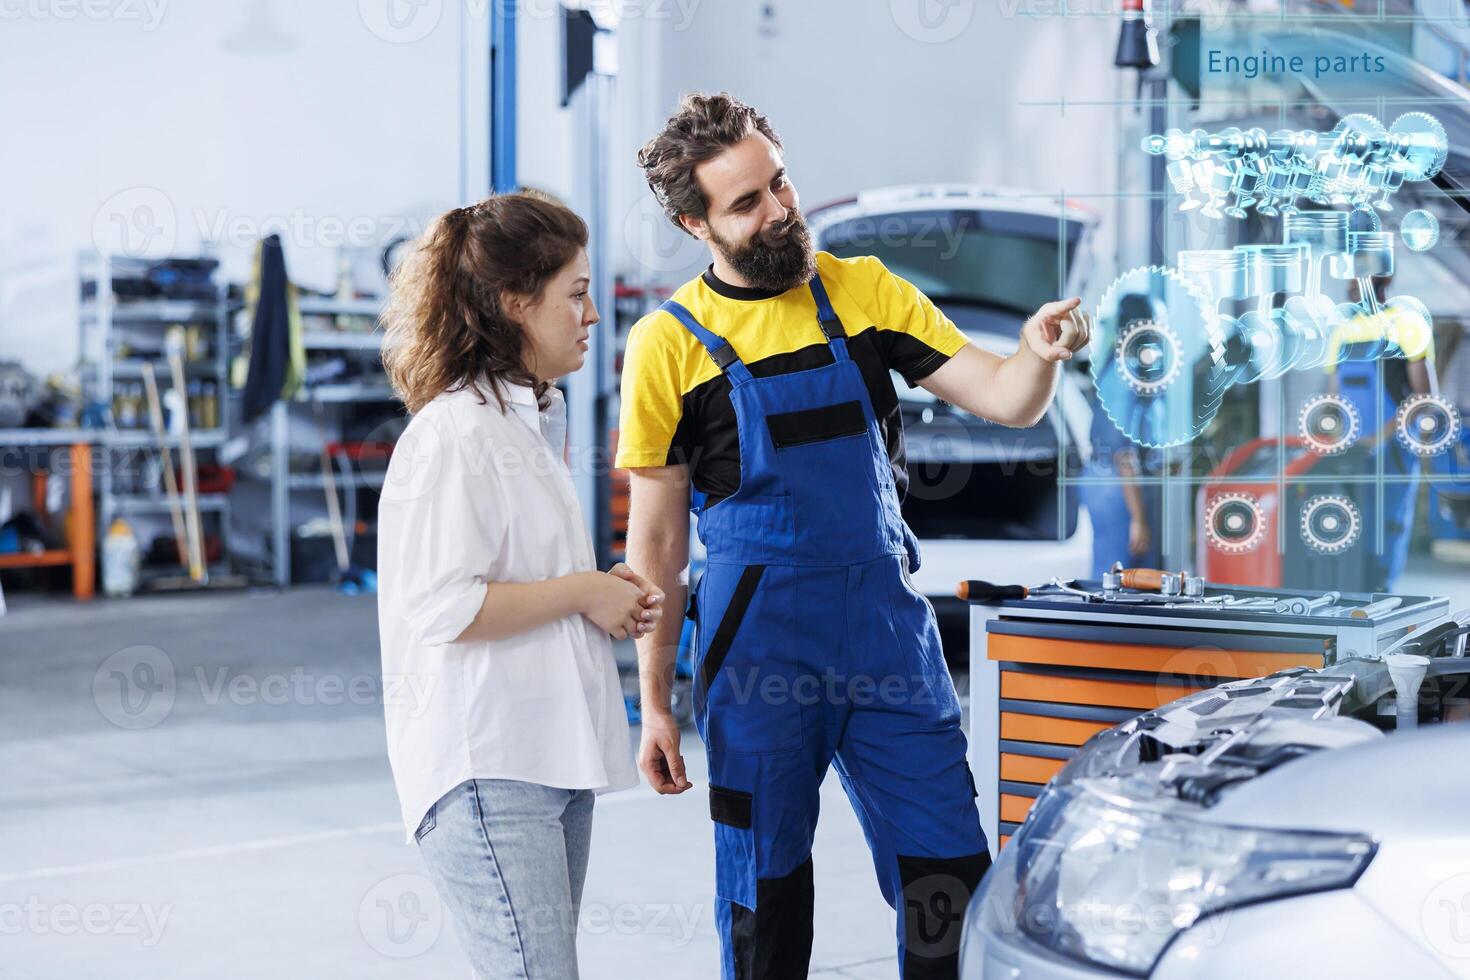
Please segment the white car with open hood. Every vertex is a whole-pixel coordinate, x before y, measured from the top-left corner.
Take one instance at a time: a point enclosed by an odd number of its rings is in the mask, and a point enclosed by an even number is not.
[[[1320,669],[1297,668],[1253,680],[1234,681],[1178,700],[1095,735],[1050,783],[993,867],[967,912],[961,975],[965,978],[1093,978],[1129,975],[1158,978],[1327,977],[1470,977],[1470,723],[1470,658],[1464,655],[1469,612],[1413,632],[1382,660],[1345,660]]]

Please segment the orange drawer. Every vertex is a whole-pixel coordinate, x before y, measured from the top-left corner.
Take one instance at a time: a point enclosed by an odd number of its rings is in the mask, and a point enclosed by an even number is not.
[[[987,637],[987,657],[992,660],[1060,666],[1072,666],[1189,675],[1205,677],[1250,678],[1297,666],[1319,667],[1323,666],[1323,655],[1261,651],[1227,650],[1106,643],[994,633]]]
[[[1001,835],[999,839],[1000,841],[1000,847],[1004,847],[1008,842],[1011,838],[1010,835]]]
[[[1000,820],[1005,822],[1020,823],[1024,821],[1035,800],[1029,797],[1003,793],[1000,796]]]
[[[1040,784],[1045,784],[1066,764],[1066,760],[1027,756],[1002,752],[1000,756],[1000,778],[1004,780]]]
[[[1097,732],[1112,726],[1113,722],[1056,718],[1002,711],[1000,721],[1000,738],[1005,739],[1065,745],[1079,746]]]
[[[1138,683],[1035,674],[1015,671],[1002,671],[1000,680],[1001,696],[1005,698],[1075,704],[1133,708],[1144,710],[1156,708],[1175,699],[1201,691],[1202,687]]]

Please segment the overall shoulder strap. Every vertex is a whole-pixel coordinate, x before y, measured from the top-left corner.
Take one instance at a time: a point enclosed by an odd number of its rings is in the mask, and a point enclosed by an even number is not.
[[[732,384],[743,383],[750,380],[751,376],[747,368],[739,358],[732,345],[700,324],[687,308],[671,299],[661,304],[660,309],[673,315],[703,345],[718,368],[730,377]]]
[[[832,307],[826,290],[819,275],[814,275],[809,283],[809,288],[816,304],[819,323],[833,353],[835,361],[848,360],[847,340],[844,326]]]

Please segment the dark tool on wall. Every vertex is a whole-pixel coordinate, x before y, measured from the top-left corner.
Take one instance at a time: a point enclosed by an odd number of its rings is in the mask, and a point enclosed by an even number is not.
[[[1123,18],[1114,57],[1114,66],[1120,68],[1133,68],[1143,71],[1159,64],[1159,54],[1157,36],[1149,17],[1144,0],[1125,0],[1122,6]]]

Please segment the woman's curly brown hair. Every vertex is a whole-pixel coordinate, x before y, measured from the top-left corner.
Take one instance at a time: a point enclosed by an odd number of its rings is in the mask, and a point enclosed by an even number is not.
[[[588,230],[582,218],[547,195],[523,191],[496,196],[443,214],[435,220],[391,276],[391,293],[384,319],[383,363],[393,388],[410,412],[416,412],[440,393],[462,389],[481,379],[531,386],[544,409],[549,383],[535,379],[523,362],[524,335],[519,325],[507,315],[502,302],[507,294],[539,298],[547,282],[588,244]],[[489,385],[504,408],[499,385]]]

